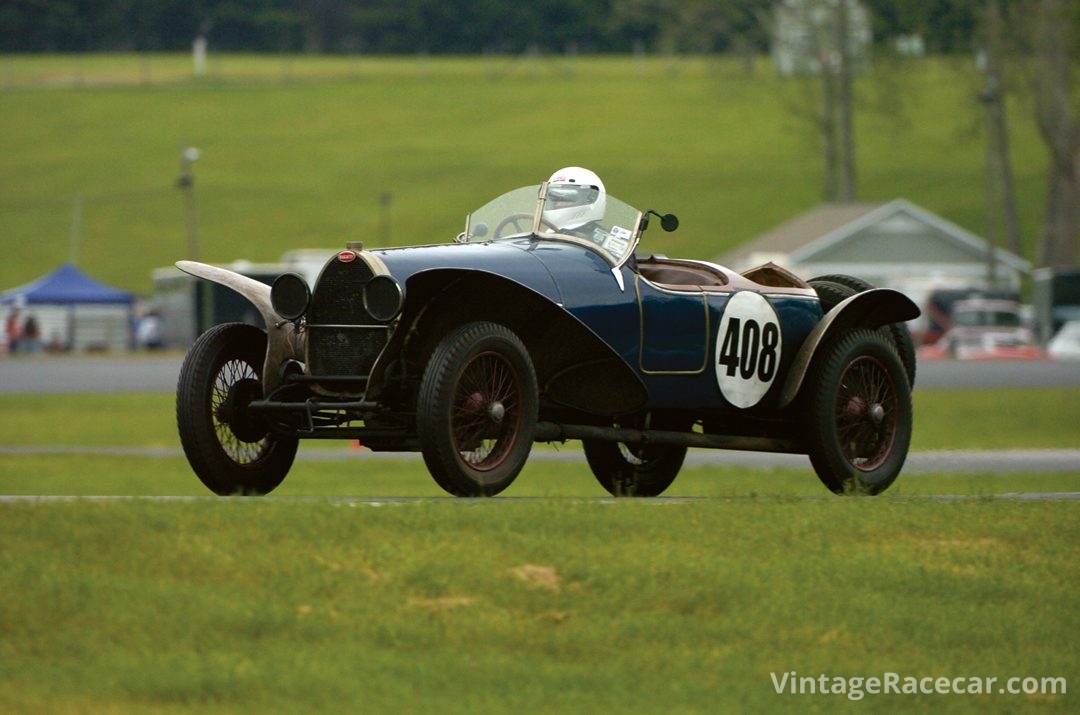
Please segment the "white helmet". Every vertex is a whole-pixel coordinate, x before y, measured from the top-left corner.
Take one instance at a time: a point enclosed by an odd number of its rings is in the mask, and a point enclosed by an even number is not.
[[[603,183],[595,172],[579,167],[566,167],[555,172],[549,179],[543,220],[559,229],[572,229],[603,218],[606,207],[606,192]]]

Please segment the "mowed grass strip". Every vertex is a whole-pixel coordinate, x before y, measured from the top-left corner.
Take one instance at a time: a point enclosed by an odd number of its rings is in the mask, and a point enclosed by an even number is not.
[[[914,421],[912,450],[1078,448],[1077,427],[1080,422],[1080,388],[1049,388],[1039,389],[947,390],[916,390],[913,395]],[[76,395],[0,395],[0,445],[26,445],[179,447],[175,418],[175,398],[168,393],[145,394]],[[300,449],[348,449],[346,442],[309,440]]]
[[[149,457],[90,454],[0,454],[0,495],[19,496],[53,495],[78,497],[109,496],[149,497],[168,496],[212,498],[183,457]],[[431,478],[421,460],[367,459],[300,460],[295,463],[284,483],[266,499],[380,499],[415,498],[452,500]],[[663,497],[719,499],[836,499],[818,480],[808,460],[802,468],[759,468],[723,465],[685,466]],[[1069,473],[943,473],[901,474],[896,483],[880,498],[921,498],[932,495],[985,496],[1043,492],[1080,492],[1080,468]],[[596,481],[583,458],[564,462],[533,458],[515,481],[499,498],[567,500],[608,498],[608,494]]]
[[[9,451],[0,458],[0,495],[55,495],[204,496],[209,494],[180,455],[172,396],[164,394],[0,396],[0,447],[35,447],[29,452]],[[915,393],[916,419],[912,450],[1076,448],[1076,424],[1080,423],[1080,389],[1050,390],[934,391]],[[434,484],[417,455],[361,455],[351,441],[306,441],[286,481],[273,493],[278,496],[441,497],[445,494]],[[667,495],[688,497],[827,496],[808,463],[800,469],[757,469],[724,465],[722,452],[712,452],[720,460],[717,465],[685,466]],[[1076,491],[1080,467],[1062,474],[903,474],[887,494],[891,496],[938,494],[983,495],[1039,491]],[[582,460],[579,442],[554,447],[538,445],[532,459],[505,495],[515,497],[596,497],[605,495]],[[543,459],[551,454],[569,461]]]
[[[379,507],[245,500],[166,504],[148,502],[0,504],[5,594],[0,611],[0,710],[7,712],[217,713],[370,712],[839,712],[854,710],[923,712],[1070,711],[1070,695],[868,696],[857,704],[844,695],[777,695],[769,675],[958,677],[1075,676],[1079,521],[1072,503],[948,503],[847,500],[808,502],[762,499],[669,504],[543,501],[429,502]]]

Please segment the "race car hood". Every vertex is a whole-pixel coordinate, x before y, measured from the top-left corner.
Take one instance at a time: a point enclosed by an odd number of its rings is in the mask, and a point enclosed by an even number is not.
[[[514,281],[559,304],[564,304],[568,294],[576,294],[582,285],[603,276],[614,285],[610,265],[588,248],[572,244],[532,239],[526,237],[483,242],[382,249],[369,251],[382,261],[393,276],[405,287],[413,276],[432,270],[459,269],[493,274]]]

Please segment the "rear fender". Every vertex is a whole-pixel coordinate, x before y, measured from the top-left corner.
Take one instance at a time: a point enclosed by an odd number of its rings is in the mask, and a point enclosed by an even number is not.
[[[911,320],[920,316],[920,311],[916,304],[903,294],[892,289],[878,288],[858,293],[844,300],[825,315],[802,344],[787,377],[780,399],[780,409],[785,408],[793,402],[798,394],[817,350],[829,337],[854,327],[878,328],[886,324]]]
[[[228,287],[247,299],[260,313],[266,326],[268,335],[267,350],[262,373],[263,394],[268,395],[281,384],[281,376],[277,368],[286,360],[297,357],[295,342],[295,326],[290,322],[283,320],[272,307],[270,296],[271,292],[270,286],[232,271],[211,265],[185,260],[175,264],[182,272]]]

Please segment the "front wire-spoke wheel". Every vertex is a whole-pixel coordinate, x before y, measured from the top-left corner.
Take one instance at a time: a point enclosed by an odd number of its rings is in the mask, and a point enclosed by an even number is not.
[[[266,349],[266,335],[260,329],[245,324],[233,323],[215,326],[202,335],[191,348],[181,368],[177,391],[177,423],[184,452],[197,476],[210,490],[220,495],[261,495],[270,492],[280,484],[290,469],[298,447],[298,439],[273,434],[263,419],[247,408],[251,402],[263,397],[259,376]]]
[[[488,352],[478,355],[466,365],[454,390],[451,407],[451,431],[456,450],[463,461],[478,471],[490,471],[503,463],[511,451],[523,420],[520,402],[522,388],[520,377],[506,357],[496,352]]]
[[[912,411],[908,376],[888,337],[877,330],[855,329],[841,334],[820,348],[808,381],[804,428],[808,439],[808,454],[819,478],[831,490],[840,494],[877,494],[889,487],[899,474],[907,455],[912,429]]]
[[[505,326],[486,322],[475,322],[458,327],[441,341],[430,358],[421,382],[417,411],[417,428],[424,460],[435,481],[449,493],[460,496],[490,496],[502,491],[512,483],[528,458],[535,432],[538,408],[537,385],[532,363],[522,342]]]

